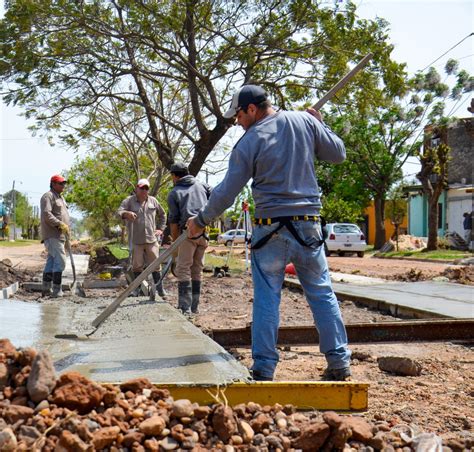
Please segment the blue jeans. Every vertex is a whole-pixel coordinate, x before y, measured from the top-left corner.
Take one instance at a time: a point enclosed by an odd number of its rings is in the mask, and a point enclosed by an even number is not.
[[[44,241],[44,244],[48,252],[48,256],[44,270],[44,273],[54,273],[58,272],[62,273],[64,270],[66,265],[66,261],[65,242],[55,238],[49,238]]]
[[[322,237],[320,224],[310,221],[296,221],[292,224],[306,243],[314,243],[311,247],[301,246],[285,226],[277,232],[263,247],[252,251],[252,274],[254,286],[252,341],[253,370],[266,377],[272,377],[280,357],[276,348],[279,324],[279,308],[286,265],[292,261],[312,312],[315,325],[319,333],[320,351],[325,355],[329,369],[349,368],[351,352],[348,348],[348,342],[337,299],[332,289],[327,262],[323,246],[318,246],[318,242]],[[277,227],[278,223],[267,226],[261,225],[254,228],[252,235],[253,244]]]

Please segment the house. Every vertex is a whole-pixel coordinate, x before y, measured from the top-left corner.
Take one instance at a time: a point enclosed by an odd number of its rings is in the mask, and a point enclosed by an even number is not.
[[[474,118],[457,119],[459,120],[447,127],[446,132],[441,138],[437,137],[432,140],[444,140],[451,150],[450,159],[448,169],[448,187],[441,193],[438,203],[438,236],[443,237],[447,233],[455,232],[464,238],[463,221],[463,213],[474,211],[473,169],[474,155]],[[427,196],[423,193],[421,184],[404,188],[408,196],[408,233],[415,236],[428,237],[428,209]],[[437,145],[437,141],[431,145]]]
[[[375,244],[375,212],[374,201],[371,201],[369,205],[364,212],[364,218],[363,222],[359,225],[366,238],[367,243],[371,245]],[[385,242],[395,236],[395,226],[386,214],[384,223],[385,227]],[[406,234],[408,227],[408,219],[406,215],[403,218],[398,230],[398,235]],[[387,206],[390,201],[386,201],[386,208]]]

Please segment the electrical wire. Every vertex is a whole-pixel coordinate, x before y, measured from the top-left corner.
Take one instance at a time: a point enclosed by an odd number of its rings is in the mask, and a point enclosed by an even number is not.
[[[420,71],[423,72],[448,53],[463,42],[465,40],[470,37],[474,35],[474,32],[471,32],[470,34],[466,36],[460,41],[453,46],[437,58],[432,62],[425,67],[425,68]]]

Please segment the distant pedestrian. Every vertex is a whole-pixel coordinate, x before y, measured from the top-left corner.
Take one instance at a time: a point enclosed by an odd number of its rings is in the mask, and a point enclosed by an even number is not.
[[[206,203],[212,190],[208,185],[201,182],[191,175],[186,164],[182,162],[177,162],[172,165],[170,170],[173,181],[174,187],[168,195],[169,217],[172,239],[175,240],[183,230],[188,219],[196,215]],[[178,251],[175,271],[178,281],[178,308],[185,314],[197,314],[200,300],[202,272],[204,264],[204,256],[208,243],[207,237],[203,235],[197,239],[188,239],[182,243]]]
[[[69,233],[70,218],[67,205],[62,193],[67,182],[65,178],[60,175],[53,175],[50,180],[50,190],[43,195],[40,202],[41,214],[41,236],[48,253],[46,264],[43,272],[42,295],[46,297],[50,295],[55,298],[63,296],[62,287],[62,274],[66,265],[66,258],[65,245],[66,237]]]
[[[464,220],[463,219],[464,238],[469,247],[469,245],[472,240],[472,212],[466,212],[463,214]]]
[[[0,238],[4,239],[8,239],[8,234],[5,232],[8,231],[8,220],[6,208],[5,208],[3,200],[3,195],[0,194]]]
[[[130,221],[129,234],[131,234],[132,252],[132,270],[136,279],[143,270],[144,264],[148,265],[156,259],[159,255],[159,240],[162,235],[166,225],[166,214],[163,208],[155,197],[149,195],[150,182],[146,179],[140,179],[136,185],[135,193],[124,200],[118,210],[118,214],[121,218]],[[158,295],[162,298],[166,298],[166,293],[163,287],[163,282],[161,277],[161,273],[158,269],[152,273]],[[139,289],[134,294],[139,295]]]

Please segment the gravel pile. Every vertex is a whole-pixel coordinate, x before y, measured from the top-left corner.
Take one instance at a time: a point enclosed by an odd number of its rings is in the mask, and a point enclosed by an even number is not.
[[[211,406],[200,406],[187,400],[174,400],[166,389],[157,388],[144,378],[139,378],[117,385],[100,385],[75,372],[64,373],[57,379],[49,353],[28,348],[16,349],[8,339],[0,339],[0,451],[40,450],[45,451],[82,451],[105,450],[113,451],[218,450],[274,451],[293,450],[313,451],[320,450],[401,451],[420,450],[464,450],[473,444],[450,444],[451,448],[442,445],[440,438],[433,434],[414,432],[410,426],[394,425],[384,418],[370,424],[360,416],[342,416],[332,412],[299,414],[292,406],[264,406],[251,402],[231,407],[225,403],[225,397]]]

